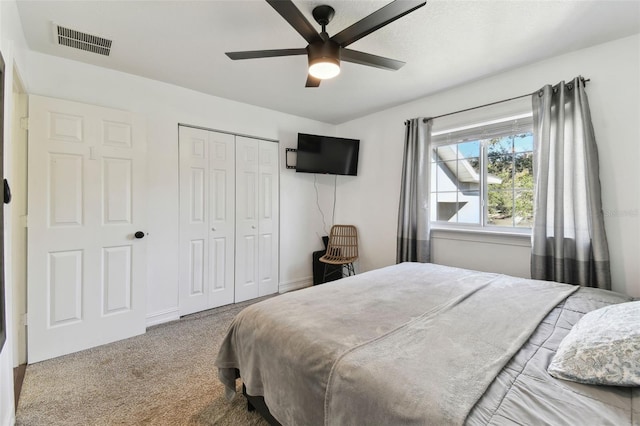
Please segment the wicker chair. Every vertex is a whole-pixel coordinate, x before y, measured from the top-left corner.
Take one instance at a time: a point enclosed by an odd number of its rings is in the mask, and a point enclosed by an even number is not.
[[[331,229],[326,254],[319,259],[324,265],[323,283],[331,274],[340,273],[341,277],[345,277],[344,270],[346,268],[347,272],[347,276],[355,275],[355,271],[353,263],[358,257],[358,252],[357,231],[355,226],[351,225],[333,225]],[[342,267],[327,273],[327,265],[341,265]]]

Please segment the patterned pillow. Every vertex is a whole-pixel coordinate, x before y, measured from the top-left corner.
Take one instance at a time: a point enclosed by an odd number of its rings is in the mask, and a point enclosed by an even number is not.
[[[640,300],[608,306],[592,311],[584,315],[561,342],[557,351],[547,371],[554,377],[586,384],[625,386],[640,386]]]

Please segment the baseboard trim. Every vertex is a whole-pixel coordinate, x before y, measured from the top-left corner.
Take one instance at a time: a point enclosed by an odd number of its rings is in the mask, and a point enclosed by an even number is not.
[[[146,316],[146,328],[153,326],[161,324],[167,322],[177,320],[180,318],[179,308],[173,308],[157,312]]]
[[[298,290],[303,288],[313,286],[313,277],[309,276],[298,280],[296,280],[285,282],[281,282],[279,285],[279,294],[285,293],[291,291]]]

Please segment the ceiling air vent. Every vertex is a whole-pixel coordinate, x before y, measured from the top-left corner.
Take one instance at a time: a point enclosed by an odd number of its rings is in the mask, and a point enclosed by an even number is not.
[[[101,37],[85,33],[57,25],[55,25],[56,31],[56,35],[58,44],[99,54],[109,56],[111,47],[112,41]]]

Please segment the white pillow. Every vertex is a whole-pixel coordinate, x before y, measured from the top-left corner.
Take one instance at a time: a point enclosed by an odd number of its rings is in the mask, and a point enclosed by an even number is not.
[[[608,306],[592,311],[584,315],[561,342],[557,351],[547,371],[556,378],[589,384],[623,386],[640,386],[640,300]]]

